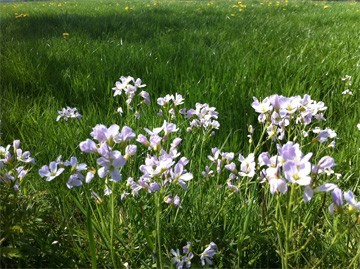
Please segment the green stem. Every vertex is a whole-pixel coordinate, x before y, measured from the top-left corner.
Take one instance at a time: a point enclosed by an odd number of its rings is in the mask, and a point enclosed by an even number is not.
[[[291,252],[290,251],[290,243],[292,234],[293,222],[291,215],[293,208],[293,202],[295,194],[296,185],[292,184],[290,194],[289,201],[287,207],[286,213],[285,224],[285,256],[284,263],[282,267],[284,268],[288,268],[288,258]]]
[[[162,258],[161,245],[161,193],[156,193],[156,228],[157,246],[158,250],[157,251],[158,256],[157,263],[157,268],[163,268]]]
[[[114,249],[114,244],[113,246],[114,240],[114,228],[115,210],[115,204],[114,206],[115,200],[115,196],[114,192],[115,182],[113,182],[112,185],[112,189],[113,193],[111,195],[111,205],[110,203],[111,209],[110,207],[111,213],[110,232],[110,245],[111,251],[110,249],[111,255],[111,257],[114,269],[115,268],[117,268],[116,263]]]

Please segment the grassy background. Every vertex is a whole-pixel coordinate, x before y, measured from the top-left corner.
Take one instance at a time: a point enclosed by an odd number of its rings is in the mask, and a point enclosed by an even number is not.
[[[232,134],[225,144],[225,150],[246,152],[246,124],[256,122],[256,116],[250,106],[253,96],[263,97],[276,93],[285,95],[310,94],[314,99],[324,101],[329,108],[325,115],[328,119],[327,126],[338,131],[337,150],[331,153],[338,164],[337,172],[342,173],[345,180],[336,183],[345,188],[357,188],[359,181],[359,155],[360,141],[356,126],[360,121],[359,97],[360,73],[360,7],[358,3],[280,1],[212,1],[72,1],[0,3],[0,119],[1,145],[9,143],[14,139],[20,139],[25,147],[35,154],[38,165],[54,160],[60,153],[67,157],[77,152],[78,143],[88,137],[92,127],[99,122],[108,125],[115,122],[121,125],[123,120],[113,111],[118,105],[112,95],[111,88],[120,75],[129,75],[142,78],[153,99],[168,93],[181,93],[185,98],[187,107],[193,106],[197,102],[208,103],[219,111],[221,128],[211,146],[222,145],[230,131]],[[81,123],[60,124],[56,122],[57,110],[67,106],[77,107],[84,117]],[[44,265],[49,265],[44,257],[79,255],[80,251],[70,247],[64,252],[40,241],[37,246],[40,250],[49,248],[49,253],[43,256]],[[343,96],[344,84],[340,79],[347,74],[353,76],[352,90],[355,96]],[[49,192],[59,198],[51,198],[47,208],[50,212],[63,194],[57,193],[55,184]],[[35,180],[29,185],[38,192],[49,190],[40,180]],[[256,263],[257,266],[276,265],[278,261],[267,258]],[[71,259],[64,261],[55,261],[53,265],[73,266]],[[60,221],[59,227],[63,227],[59,215],[44,223]],[[149,116],[144,119],[150,128],[155,120]],[[55,238],[59,234],[54,230],[48,230]],[[80,263],[86,267],[86,256]],[[224,264],[229,264],[225,257]],[[252,265],[245,262],[241,265]]]

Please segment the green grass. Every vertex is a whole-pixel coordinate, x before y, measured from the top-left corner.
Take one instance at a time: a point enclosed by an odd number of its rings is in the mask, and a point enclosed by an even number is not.
[[[157,241],[155,224],[146,222],[156,215],[155,198],[147,196],[124,203],[117,200],[112,204],[108,201],[96,208],[87,195],[90,187],[68,190],[65,185],[67,178],[46,182],[37,175],[37,170],[62,154],[64,159],[80,154],[79,143],[89,137],[92,127],[99,123],[125,125],[131,122],[138,133],[144,133],[142,127],[157,128],[163,121],[155,117],[157,110],[154,106],[148,108],[140,121],[119,117],[116,112],[120,100],[112,97],[112,87],[120,75],[140,77],[146,85],[153,102],[160,96],[176,92],[184,95],[186,107],[194,107],[196,102],[208,103],[219,111],[220,131],[202,146],[199,137],[183,134],[190,142],[182,146],[182,155],[191,158],[192,171],[199,178],[212,147],[222,147],[226,151],[247,154],[249,147],[247,141],[247,124],[253,124],[258,132],[257,116],[251,107],[252,97],[263,98],[275,93],[288,96],[310,94],[313,99],[326,102],[326,126],[335,130],[338,136],[336,149],[324,151],[337,161],[336,171],[344,177],[335,183],[345,190],[350,189],[359,197],[360,162],[359,157],[360,140],[356,124],[360,122],[359,96],[360,82],[360,23],[360,4],[351,2],[244,1],[242,11],[237,1],[73,1],[0,3],[0,140],[2,147],[16,139],[21,139],[23,148],[31,151],[37,162],[25,184],[27,190],[26,199],[17,201],[10,191],[1,190],[3,216],[11,216],[5,227],[15,227],[16,222],[24,230],[1,230],[1,238],[7,238],[0,246],[9,251],[3,266],[12,267],[90,267],[95,257],[100,267],[120,267],[126,260],[134,267],[148,267],[155,263],[151,244]],[[245,201],[250,197],[258,200],[262,193],[257,184],[246,185],[244,197],[226,195],[222,188],[219,195],[212,195],[219,182],[205,182],[203,186],[197,180],[185,195],[182,212],[177,212],[173,207],[162,214],[162,245],[164,265],[170,262],[170,248],[180,248],[190,239],[196,246],[194,250],[199,254],[212,239],[221,250],[215,261],[215,267],[280,267],[281,260],[276,250],[276,225],[266,226],[262,215],[252,213],[261,211],[260,205],[249,206]],[[359,252],[349,247],[359,235],[359,228],[353,229],[340,240],[332,242],[332,237],[346,227],[340,218],[326,214],[318,218],[295,209],[311,228],[319,223],[320,227],[309,232],[304,228],[303,233],[312,238],[306,253],[301,252],[290,262],[295,266],[347,266],[359,256]],[[83,118],[80,122],[56,122],[57,110],[67,106],[77,107]],[[115,204],[121,212],[114,224],[117,229],[115,235],[107,232],[108,219],[102,220],[102,213]],[[344,96],[345,85],[340,79],[347,74],[353,77],[351,88],[354,96]],[[319,203],[302,205],[308,212],[318,208]],[[137,168],[140,159],[126,175],[140,174]],[[197,154],[200,149],[204,152],[202,157]],[[92,240],[95,236],[96,252]],[[89,209],[93,219],[89,221]],[[92,160],[82,154],[83,159]]]

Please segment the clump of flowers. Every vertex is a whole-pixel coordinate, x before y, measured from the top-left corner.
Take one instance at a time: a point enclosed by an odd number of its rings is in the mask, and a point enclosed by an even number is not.
[[[311,129],[307,128],[313,121],[324,121],[325,119],[323,113],[327,108],[323,102],[319,102],[312,100],[310,96],[306,94],[302,97],[299,96],[287,97],[275,94],[265,98],[263,101],[259,101],[255,96],[252,106],[258,114],[259,112],[258,121],[265,126],[268,139],[274,140],[282,140],[286,139],[291,140],[289,130],[291,131],[293,125],[299,125],[302,129],[301,136],[306,137]],[[332,137],[336,138],[336,133],[333,133]],[[319,142],[323,142],[326,140],[319,140]]]
[[[80,149],[82,152],[94,154],[98,156],[98,158],[96,162],[99,168],[95,170],[100,178],[105,178],[105,193],[110,195],[111,191],[108,185],[108,181],[119,182],[122,178],[121,170],[129,159],[136,154],[137,146],[129,143],[136,135],[130,127],[124,126],[120,129],[119,125],[114,124],[107,128],[104,124],[99,124],[95,126],[90,134],[94,140],[88,139],[80,143]],[[124,151],[122,152],[116,149],[118,147]],[[93,178],[90,174],[88,182]],[[94,174],[94,171],[89,171]]]
[[[135,110],[135,118],[140,118],[141,114],[140,113],[140,106],[143,104],[151,104],[149,92],[144,91],[138,92],[138,89],[146,87],[142,82],[140,78],[135,79],[130,76],[125,77],[121,76],[119,81],[117,81],[112,89],[114,92],[114,97],[119,95],[125,97],[125,102],[128,110]],[[121,116],[124,112],[122,107],[118,107],[117,111]],[[141,101],[133,101],[139,99]]]
[[[191,251],[191,242],[187,242],[187,243],[183,248],[182,254],[181,254],[179,249],[175,250],[173,249],[170,251],[173,256],[171,260],[172,263],[175,264],[177,269],[183,269],[185,264],[186,268],[190,268],[191,264],[191,260],[194,258],[194,254]],[[217,245],[213,242],[211,242],[211,243],[207,245],[205,249],[200,255],[200,259],[202,266],[207,265],[212,265],[212,259],[213,257],[216,253],[217,249]]]
[[[35,164],[35,160],[29,155],[31,155],[29,151],[23,151],[20,147],[20,140],[14,140],[12,145],[0,146],[0,183],[8,186],[18,191],[20,190],[20,185],[22,181],[27,174],[31,167],[31,166]]]
[[[338,213],[342,213],[343,211],[344,206],[343,197],[347,203],[347,207],[349,215],[350,214],[352,214],[358,211],[360,212],[360,201],[356,201],[355,198],[354,193],[350,190],[343,192],[336,184],[330,183],[326,183],[316,188],[320,192],[331,192],[332,202],[329,206],[328,209],[331,214]]]
[[[184,266],[185,264],[186,268],[190,268],[191,264],[191,260],[192,260],[194,256],[192,252],[190,251],[191,249],[191,242],[187,242],[187,243],[183,248],[183,255],[181,255],[179,249],[176,250],[176,251],[173,249],[171,249],[171,253],[174,257],[171,260],[172,263],[175,264],[177,269],[182,269]]]
[[[58,115],[56,119],[56,121],[58,121],[62,120],[67,121],[70,119],[76,119],[80,120],[82,117],[82,116],[77,110],[77,108],[72,108],[68,106],[67,107],[62,109],[63,110],[58,110]]]
[[[341,79],[344,83],[345,89],[342,93],[344,95],[346,95],[353,96],[353,92],[351,91],[352,81],[352,76],[348,75],[344,75],[346,76]]]
[[[127,183],[131,190],[132,196],[137,196],[140,190],[150,193],[157,192],[162,188],[166,188],[172,185],[178,185],[185,190],[187,190],[187,182],[193,178],[192,173],[188,172],[185,167],[190,161],[185,157],[180,157],[180,152],[177,151],[182,139],[178,137],[174,138],[167,149],[167,145],[169,140],[169,135],[178,131],[177,125],[164,121],[162,126],[151,130],[144,128],[148,135],[138,134],[137,141],[144,146],[145,146],[148,151],[145,161],[139,168],[142,174],[140,178],[136,180],[132,177],[128,178]],[[180,205],[180,199],[177,195],[173,200],[170,195],[164,198],[164,201],[169,204]]]

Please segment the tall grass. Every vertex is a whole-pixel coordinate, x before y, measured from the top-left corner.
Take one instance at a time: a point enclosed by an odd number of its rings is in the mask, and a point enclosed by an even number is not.
[[[327,203],[320,201],[295,207],[290,198],[270,195],[255,182],[242,183],[243,195],[228,195],[224,177],[204,181],[201,176],[212,147],[247,155],[252,149],[248,142],[248,124],[255,126],[254,142],[260,139],[261,127],[257,123],[257,116],[251,107],[252,97],[264,98],[275,93],[287,96],[310,94],[313,99],[324,101],[327,106],[326,125],[337,131],[336,150],[324,150],[337,161],[336,172],[343,175],[336,183],[343,190],[351,189],[359,196],[359,133],[355,125],[360,122],[359,96],[360,70],[359,24],[360,8],[358,3],[279,1],[112,1],[73,1],[0,3],[0,119],[1,147],[10,144],[15,139],[20,139],[23,147],[31,152],[37,163],[22,186],[23,197],[1,186],[2,214],[1,231],[2,265],[6,267],[120,267],[126,261],[133,267],[170,265],[171,249],[181,248],[188,241],[193,242],[193,253],[200,254],[211,241],[216,242],[219,252],[214,259],[215,267],[278,267],[285,264],[278,242],[287,242],[296,251],[287,262],[294,266],[359,266],[356,245],[359,234],[358,226],[347,231],[350,221],[327,213]],[[141,77],[154,103],[157,97],[176,92],[184,95],[186,108],[194,107],[196,102],[208,103],[217,109],[221,126],[214,137],[205,138],[180,131],[184,141],[180,152],[190,160],[189,170],[194,176],[187,191],[173,190],[182,197],[182,209],[167,207],[160,201],[161,197],[148,195],[123,201],[117,196],[103,197],[103,203],[96,204],[90,194],[91,190],[102,188],[102,181],[98,179],[93,188],[88,185],[68,190],[65,175],[47,183],[37,173],[39,168],[62,155],[64,160],[74,155],[90,163],[96,159],[80,153],[79,143],[87,138],[96,124],[131,126],[137,134],[144,133],[143,126],[150,129],[161,126],[163,120],[155,116],[159,109],[154,105],[147,107],[138,122],[131,115],[120,117],[115,108],[123,106],[111,89],[120,75]],[[278,202],[294,208],[298,225],[298,244],[278,236],[283,226],[268,219],[270,215],[291,214],[274,207]],[[81,121],[56,122],[57,111],[66,106],[77,107],[83,117]],[[139,167],[146,153],[130,163],[123,176],[140,176]],[[353,96],[342,94],[347,85],[340,79],[351,74]],[[121,195],[126,182],[114,186],[114,193]],[[200,261],[194,261],[195,266],[200,266]]]

